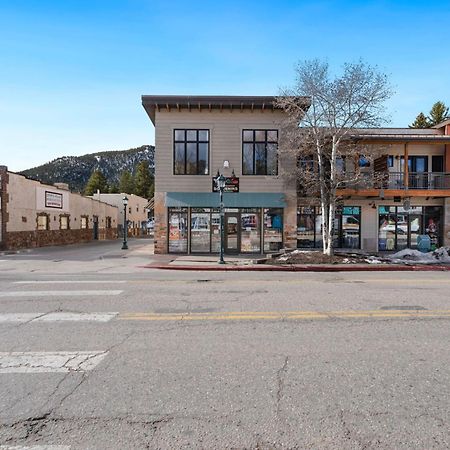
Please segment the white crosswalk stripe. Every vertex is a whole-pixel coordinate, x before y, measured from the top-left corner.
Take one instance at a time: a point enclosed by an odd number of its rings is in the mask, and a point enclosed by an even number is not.
[[[62,445],[45,445],[23,446],[6,446],[2,445],[1,447],[0,445],[0,450],[70,450],[70,446]]]
[[[6,291],[0,292],[0,297],[4,298],[11,297],[39,297],[62,296],[104,296],[119,295],[124,291],[122,290],[69,290],[71,291],[66,290],[62,291],[58,290],[53,290],[51,291]]]
[[[31,284],[124,284],[128,281],[122,280],[47,280],[49,281],[43,280],[29,280],[25,281],[16,281],[12,284],[26,285]]]
[[[67,321],[82,322],[86,321],[101,322],[108,322],[118,315],[118,312],[103,312],[85,313],[63,312],[51,312],[49,313],[6,313],[0,314],[0,323],[13,323],[36,322],[52,322]]]
[[[58,352],[0,352],[0,374],[16,373],[45,373],[54,372],[58,373],[79,372],[84,372],[92,370],[103,360],[107,353],[106,351],[89,351],[67,352],[62,351]]]

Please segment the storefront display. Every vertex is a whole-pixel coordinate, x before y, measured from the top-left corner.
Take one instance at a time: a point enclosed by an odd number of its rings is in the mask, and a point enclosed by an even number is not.
[[[168,216],[169,226],[169,252],[178,253],[187,253],[188,237],[188,214],[187,208],[169,208]]]
[[[282,248],[283,244],[283,209],[279,208],[265,208],[264,211],[264,252],[269,253],[278,251]]]
[[[414,206],[407,209],[401,206],[379,206],[379,222],[378,249],[381,251],[401,250],[407,248],[417,248],[418,237],[423,234],[427,234],[430,238],[431,242],[431,248],[434,249],[440,245],[440,226],[442,211],[442,207],[420,207]]]
[[[268,253],[280,250],[283,245],[283,208],[224,208],[224,245],[226,253],[261,253],[262,250]],[[169,226],[169,242],[168,246],[169,252],[178,253],[188,253],[188,247],[191,253],[219,253],[221,241],[220,230],[220,213],[218,208],[168,208]],[[188,230],[187,223],[191,224]]]
[[[361,232],[361,208],[357,206],[344,206],[337,209],[333,224],[333,235],[334,247],[339,248],[359,249],[361,246],[360,238]],[[323,221],[320,207],[310,206],[312,207],[299,207],[297,213],[297,248],[321,248],[323,243],[322,232]]]

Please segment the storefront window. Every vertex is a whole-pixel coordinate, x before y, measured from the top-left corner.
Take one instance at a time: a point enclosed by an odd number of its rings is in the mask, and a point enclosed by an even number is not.
[[[260,209],[258,208],[246,209],[241,209],[241,252],[244,253],[248,252],[255,253],[261,251],[261,244],[260,221]]]
[[[430,237],[431,243],[431,250],[437,249],[440,245],[440,228],[442,211],[442,207],[425,207],[424,220],[424,229],[426,234]]]
[[[354,206],[337,207],[337,209],[333,224],[333,243],[336,248],[350,248],[355,249],[360,248],[360,239],[361,229],[360,224],[361,208]],[[320,207],[299,207],[297,215],[297,247],[302,248],[321,248],[323,244],[322,230],[323,224],[322,216]]]
[[[360,219],[361,215],[360,211],[360,207],[342,207],[342,213],[340,223],[340,236],[341,244],[342,248],[356,249],[360,248]]]
[[[315,234],[316,226],[316,222],[315,207],[299,207],[297,215],[297,247],[304,248],[314,248],[316,245]],[[320,223],[319,225],[319,231],[320,229]]]
[[[169,222],[169,252],[178,253],[186,253],[188,249],[187,239],[188,235],[188,221],[187,208],[169,208],[169,212],[168,216]]]
[[[191,252],[209,253],[211,250],[210,241],[211,243],[211,218],[210,209],[204,208],[193,208],[191,211]]]
[[[442,211],[442,207],[413,207],[406,209],[402,207],[388,206],[381,206],[379,209],[379,250],[400,250],[406,248],[417,248],[417,242],[419,235],[426,234],[430,236],[432,249],[437,248],[440,244],[440,223]]]
[[[264,252],[270,252],[277,251],[281,249],[283,244],[283,209],[279,208],[271,208],[269,209],[264,209]]]
[[[218,210],[214,209],[211,215],[211,252],[214,253],[219,253],[220,251],[221,238],[220,237],[220,214]]]

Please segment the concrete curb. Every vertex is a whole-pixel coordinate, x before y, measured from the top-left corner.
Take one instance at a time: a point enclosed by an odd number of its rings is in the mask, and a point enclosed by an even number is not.
[[[380,272],[427,271],[450,271],[450,265],[358,265],[299,265],[285,266],[269,265],[239,266],[216,266],[204,265],[200,266],[190,265],[173,265],[151,264],[139,267],[145,268],[163,270],[194,271],[225,271],[262,272],[266,271],[279,272],[367,272]]]

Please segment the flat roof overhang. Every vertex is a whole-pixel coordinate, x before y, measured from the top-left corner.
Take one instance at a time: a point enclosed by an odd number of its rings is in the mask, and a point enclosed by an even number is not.
[[[344,189],[338,189],[336,193],[339,196],[366,197],[375,197],[381,199],[397,197],[416,197],[443,198],[450,197],[450,190],[440,189],[349,189],[342,188]],[[380,196],[382,191],[382,198]]]
[[[450,135],[418,135],[414,136],[408,135],[362,135],[358,136],[355,136],[354,139],[365,144],[397,144],[401,143],[408,144],[450,144]]]
[[[223,110],[261,110],[269,110],[273,111],[278,108],[275,105],[276,96],[204,96],[166,95],[142,95],[142,104],[153,124],[155,125],[155,112],[165,108],[166,111],[187,109],[189,111],[195,109],[200,111],[216,109]],[[306,107],[310,105],[309,97],[299,97],[299,101],[304,103]]]

